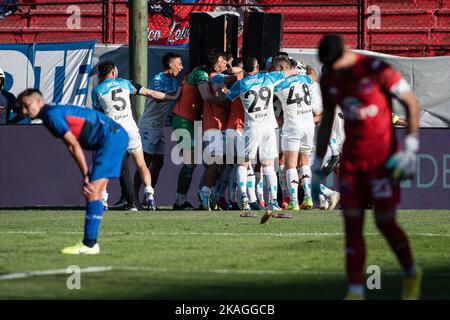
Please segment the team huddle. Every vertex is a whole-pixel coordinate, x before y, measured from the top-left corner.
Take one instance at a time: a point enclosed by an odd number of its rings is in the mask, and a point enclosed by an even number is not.
[[[187,199],[187,195],[196,164],[194,147],[203,144],[203,162],[205,169],[201,178],[198,194],[203,210],[213,210],[218,208],[234,210],[239,209],[246,211],[266,208],[275,211],[283,209],[295,210],[312,208],[310,159],[314,148],[314,138],[316,123],[320,117],[322,106],[318,84],[313,82],[314,75],[312,69],[308,75],[305,66],[289,58],[285,53],[281,52],[272,57],[265,70],[261,70],[257,59],[253,57],[230,61],[224,53],[214,51],[207,55],[207,65],[193,69],[187,76],[182,85],[182,91],[174,109],[173,129],[179,139],[179,144],[182,148],[184,162],[179,174],[177,193],[174,209],[194,209]],[[339,198],[339,194],[323,186],[320,207],[333,209]],[[203,141],[193,140],[196,123],[200,123],[203,133]],[[304,196],[302,203],[298,202],[298,188],[301,183]],[[283,201],[280,207],[278,203],[278,185],[282,187]],[[289,217],[289,214],[278,214],[277,217]],[[254,213],[246,213],[242,216],[252,216]],[[280,167],[277,177],[275,167]],[[278,143],[281,139],[281,149]]]
[[[163,129],[165,124],[171,122],[182,164],[179,174],[176,198],[173,208],[179,210],[193,209],[187,197],[196,163],[205,166],[198,187],[198,196],[203,210],[228,209],[241,209],[244,217],[256,215],[250,211],[264,208],[266,213],[280,218],[291,217],[288,211],[314,208],[333,209],[340,200],[345,228],[345,253],[348,288],[348,299],[364,299],[363,272],[366,254],[363,232],[365,209],[373,208],[376,223],[404,270],[403,299],[419,299],[422,273],[414,260],[407,236],[396,220],[396,209],[400,194],[399,181],[414,178],[416,167],[416,154],[419,148],[419,105],[413,92],[400,73],[383,61],[351,51],[339,35],[331,34],[323,38],[319,47],[319,59],[323,65],[319,84],[314,70],[281,52],[271,57],[263,70],[254,56],[232,61],[225,53],[213,51],[206,56],[206,64],[190,71],[180,85],[176,78],[182,69],[181,58],[172,52],[163,57],[163,71],[155,76],[148,89],[137,83],[119,78],[116,66],[108,60],[98,65],[99,83],[92,92],[93,109],[74,106],[46,104],[41,93],[35,89],[26,89],[17,99],[24,115],[40,119],[54,136],[63,140],[83,174],[83,191],[87,202],[83,241],[62,251],[66,254],[99,254],[98,234],[103,214],[107,206],[107,186],[109,179],[120,177],[123,194],[131,208],[143,205],[138,201],[140,188],[144,184],[144,203],[151,211],[156,209],[155,197],[156,183],[164,162],[165,144]],[[130,96],[134,94],[147,96],[147,104],[138,124],[133,120]],[[407,124],[407,134],[402,148],[397,144],[393,123]],[[392,99],[398,99],[406,109],[407,119],[402,121],[392,113]],[[325,187],[325,177],[334,171],[338,173],[339,193]],[[133,180],[127,168],[128,153],[135,160],[137,170]],[[93,150],[92,168],[88,166],[82,149]],[[200,126],[203,140],[197,141],[195,133]],[[281,186],[282,202],[280,206],[277,186]],[[200,161],[196,151],[201,146],[202,154]]]

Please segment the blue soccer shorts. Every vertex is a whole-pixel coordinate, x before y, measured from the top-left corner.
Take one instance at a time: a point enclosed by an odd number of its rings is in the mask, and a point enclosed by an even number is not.
[[[126,152],[127,151],[129,138],[127,132],[122,128],[115,133],[109,135],[105,139],[99,149],[94,152],[93,157],[92,171],[90,177],[90,182],[103,178],[111,179],[120,177],[122,163]]]

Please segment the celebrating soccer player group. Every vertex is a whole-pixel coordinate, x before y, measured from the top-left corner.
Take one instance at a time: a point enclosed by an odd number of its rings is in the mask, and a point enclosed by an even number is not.
[[[279,218],[291,217],[290,211],[313,208],[334,209],[339,200],[342,206],[345,229],[345,249],[349,299],[364,299],[363,274],[366,252],[362,233],[365,208],[373,208],[376,224],[397,257],[405,273],[403,299],[416,299],[420,296],[421,269],[415,264],[407,236],[396,222],[396,207],[400,196],[399,181],[414,177],[418,147],[419,105],[409,85],[397,71],[381,60],[355,53],[346,47],[341,35],[331,34],[324,37],[319,46],[319,59],[323,63],[319,86],[316,71],[281,52],[266,60],[264,65],[253,56],[234,61],[223,52],[213,51],[207,54],[206,64],[190,71],[180,85],[176,78],[183,68],[180,56],[169,52],[163,58],[163,70],[153,78],[148,89],[137,83],[119,78],[116,66],[111,61],[103,61],[98,66],[99,83],[92,92],[93,109],[73,106],[45,104],[41,92],[29,88],[18,97],[24,114],[34,118],[41,118],[45,126],[56,136],[65,142],[83,174],[83,189],[87,202],[83,242],[63,250],[65,254],[96,254],[100,251],[97,239],[103,212],[107,205],[107,184],[109,179],[121,177],[121,185],[125,199],[130,209],[142,207],[138,192],[143,182],[145,198],[143,203],[151,210],[156,210],[154,195],[159,174],[164,162],[165,144],[163,129],[165,124],[171,121],[183,161],[179,174],[174,210],[194,209],[187,197],[196,163],[204,166],[198,191],[202,210],[218,209],[243,210],[242,216],[256,216],[250,211],[262,209]],[[397,144],[393,124],[392,99],[398,99],[406,109],[407,134],[402,148]],[[146,108],[137,125],[133,118],[129,94],[139,94],[147,97]],[[325,187],[324,178],[333,171],[338,174],[339,193]],[[126,154],[133,156],[137,169],[134,180],[128,175]],[[92,169],[88,167],[82,149],[94,150]],[[202,150],[202,161],[195,161],[198,147]],[[199,140],[195,133],[199,124],[203,132]],[[278,184],[282,190],[282,204],[278,202]]]

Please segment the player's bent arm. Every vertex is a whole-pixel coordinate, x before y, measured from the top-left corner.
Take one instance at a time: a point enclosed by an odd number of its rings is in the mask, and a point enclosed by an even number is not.
[[[198,86],[199,91],[201,96],[204,101],[209,101],[218,105],[223,106],[228,106],[228,101],[225,97],[224,95],[214,95],[211,91],[208,83],[200,83]]]
[[[299,70],[295,68],[294,69],[286,70],[283,71],[285,78],[287,78],[294,75],[298,75],[299,74]]]
[[[143,87],[142,86],[138,93],[139,95],[149,97],[158,100],[177,100],[181,91],[182,90],[178,90],[176,94],[174,95],[167,94],[162,92],[153,90]]]
[[[396,126],[403,126],[407,127],[408,125],[408,124],[407,120],[402,118],[398,118],[396,122],[395,123]]]
[[[80,145],[78,141],[71,131],[67,131],[63,137],[63,141],[67,146],[70,153],[77,163],[80,169],[83,176],[83,177],[87,177],[88,175],[88,167],[83,150]]]
[[[407,115],[407,120],[406,120],[408,128],[407,129],[408,134],[418,135],[419,127],[419,115],[420,109],[419,104],[412,90],[408,90],[404,92],[398,93],[393,92],[401,103],[406,109]]]

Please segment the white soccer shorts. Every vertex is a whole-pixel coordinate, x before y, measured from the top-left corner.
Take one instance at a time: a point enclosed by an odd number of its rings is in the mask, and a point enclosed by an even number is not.
[[[311,154],[314,144],[314,131],[315,129],[312,125],[307,127],[303,127],[299,130],[288,132],[282,132],[281,137],[281,145],[282,151],[297,151],[304,154]]]
[[[238,156],[247,158],[251,159],[255,159],[258,151],[260,160],[272,160],[278,157],[278,143],[276,133],[276,129],[275,128],[266,130],[263,131],[247,130],[244,132],[243,139],[244,143],[239,146],[237,152]]]

